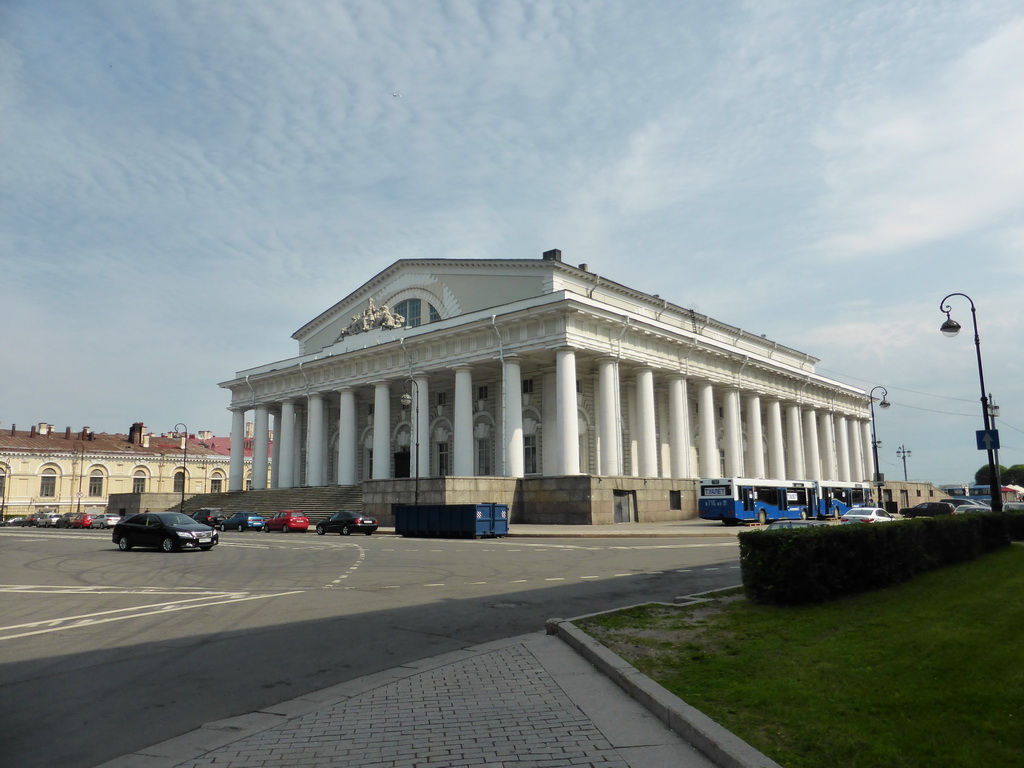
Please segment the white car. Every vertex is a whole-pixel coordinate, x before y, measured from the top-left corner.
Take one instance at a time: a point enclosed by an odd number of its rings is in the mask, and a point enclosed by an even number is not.
[[[855,507],[848,510],[840,519],[840,523],[863,523],[890,522],[897,519],[881,508]]]

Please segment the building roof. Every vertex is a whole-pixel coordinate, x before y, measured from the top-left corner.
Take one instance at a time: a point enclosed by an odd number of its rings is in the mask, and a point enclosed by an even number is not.
[[[73,433],[69,427],[62,431],[55,431],[50,424],[41,423],[26,430],[17,430],[14,425],[0,429],[0,451],[32,453],[74,453],[80,451],[94,456],[98,454],[127,454],[139,456],[156,456],[182,453],[181,437],[173,434],[142,433],[143,442],[132,442],[130,434],[94,432],[86,428]],[[188,453],[189,457],[230,455],[230,437],[212,437],[201,441],[191,434],[188,439]],[[247,439],[245,453],[247,457],[251,456],[251,444]]]

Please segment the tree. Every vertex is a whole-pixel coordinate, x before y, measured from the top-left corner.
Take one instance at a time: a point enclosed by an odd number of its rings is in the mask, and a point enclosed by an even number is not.
[[[990,465],[984,464],[975,474],[975,483],[979,485],[993,485],[993,480],[990,471]],[[998,469],[1001,481],[1003,482],[1007,482],[1006,475],[1007,469],[1000,465]]]
[[[1003,483],[1021,486],[1024,486],[1024,464],[1019,464],[1011,466],[1007,469],[1001,471],[1001,478]]]

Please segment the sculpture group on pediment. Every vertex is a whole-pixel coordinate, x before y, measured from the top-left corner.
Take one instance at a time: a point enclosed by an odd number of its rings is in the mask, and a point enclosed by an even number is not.
[[[391,311],[386,304],[378,307],[371,296],[368,300],[367,307],[363,311],[352,316],[352,322],[339,334],[338,341],[347,336],[378,328],[388,330],[404,327],[405,319],[402,315]]]

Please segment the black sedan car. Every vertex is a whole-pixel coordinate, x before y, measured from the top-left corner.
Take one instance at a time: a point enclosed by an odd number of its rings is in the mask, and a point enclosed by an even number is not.
[[[123,551],[128,551],[134,546],[159,548],[166,552],[178,551],[186,549],[198,549],[206,552],[218,543],[218,534],[212,527],[198,523],[186,515],[176,512],[163,512],[161,513],[143,513],[130,516],[117,523],[113,529],[112,540]]]
[[[353,512],[341,511],[334,513],[329,519],[316,523],[316,531],[318,535],[324,535],[329,532],[336,532],[342,535],[348,535],[353,532],[363,533],[369,535],[375,532],[378,527],[378,521],[373,518]]]

